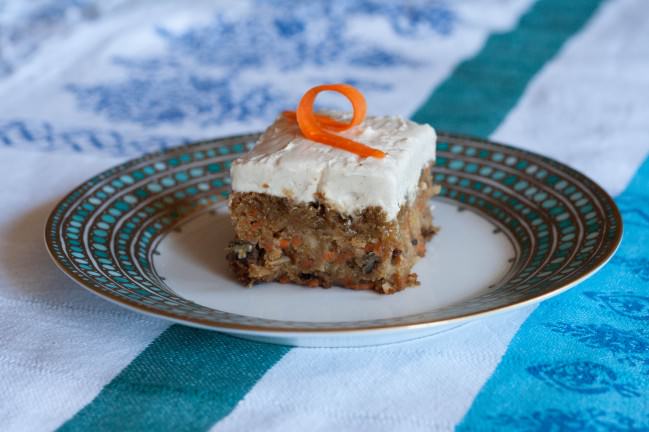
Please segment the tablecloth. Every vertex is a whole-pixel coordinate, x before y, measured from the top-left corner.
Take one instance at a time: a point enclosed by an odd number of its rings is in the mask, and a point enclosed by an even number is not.
[[[508,430],[649,430],[649,164],[643,161],[649,150],[649,9],[643,0],[502,0],[322,1],[296,2],[273,0],[173,2],[169,1],[7,0],[0,2],[0,372],[0,428],[5,431],[75,430],[353,431]],[[539,305],[475,321],[453,331],[430,338],[388,346],[338,349],[294,348],[255,343],[139,315],[95,297],[70,281],[49,261],[42,237],[44,223],[55,202],[68,190],[95,173],[139,154],[195,140],[263,129],[280,110],[292,107],[306,88],[323,82],[349,82],[366,93],[370,113],[400,114],[445,130],[487,137],[546,154],[587,173],[615,196],[624,218],[625,236],[618,254],[599,274],[566,293]]]

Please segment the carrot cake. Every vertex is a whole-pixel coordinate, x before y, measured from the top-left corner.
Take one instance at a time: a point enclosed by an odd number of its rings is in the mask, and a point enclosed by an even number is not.
[[[432,181],[431,171],[435,158],[436,135],[433,128],[398,117],[365,117],[364,98],[351,86],[335,84],[315,87],[305,94],[296,112],[283,113],[264,133],[250,152],[232,163],[232,192],[229,205],[236,238],[228,246],[227,258],[238,279],[245,284],[274,281],[317,287],[338,286],[387,294],[418,284],[416,275],[410,271],[418,258],[424,256],[426,243],[436,231],[432,220],[429,199],[440,190]],[[313,102],[319,91],[339,91],[349,98],[354,109],[353,113],[313,113]]]

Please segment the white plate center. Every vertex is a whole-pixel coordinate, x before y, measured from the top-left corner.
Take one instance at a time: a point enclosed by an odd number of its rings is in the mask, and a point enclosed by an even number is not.
[[[170,288],[180,296],[205,306],[227,312],[267,319],[290,321],[331,322],[388,319],[426,312],[460,302],[477,295],[502,278],[510,267],[509,259],[514,257],[514,249],[504,233],[494,233],[494,225],[471,211],[459,212],[457,206],[441,201],[435,201],[434,223],[442,229],[427,246],[427,254],[414,268],[422,285],[391,295],[380,295],[372,292],[356,291],[335,287],[328,289],[317,289],[272,283],[245,288],[233,279],[225,260],[225,248],[234,235],[227,213],[227,209],[224,205],[215,214],[205,213],[183,225],[180,233],[172,232],[164,238],[158,247],[160,254],[154,258],[155,267]]]

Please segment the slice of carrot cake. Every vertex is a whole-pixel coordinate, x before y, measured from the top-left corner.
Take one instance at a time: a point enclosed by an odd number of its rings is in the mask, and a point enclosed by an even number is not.
[[[341,84],[312,88],[310,101],[304,97],[296,113],[283,113],[265,132],[251,151],[233,163],[231,170],[233,192],[229,204],[236,237],[228,247],[227,258],[238,279],[247,284],[270,281],[327,287],[334,285],[389,294],[417,284],[417,277],[411,270],[417,259],[425,254],[425,245],[437,229],[433,226],[429,200],[440,189],[432,183],[431,171],[435,158],[436,133],[429,125],[420,125],[400,117],[364,117],[364,100],[355,89]],[[323,90],[339,91],[351,99],[355,114],[314,114],[312,110],[314,95]]]

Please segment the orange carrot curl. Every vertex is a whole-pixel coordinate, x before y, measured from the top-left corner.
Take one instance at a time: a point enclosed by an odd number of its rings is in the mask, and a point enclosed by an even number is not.
[[[353,153],[363,158],[367,157],[384,158],[386,153],[336,134],[332,132],[342,132],[362,123],[366,114],[366,102],[362,93],[351,85],[343,84],[328,84],[314,87],[307,91],[300,101],[296,112],[287,111],[282,114],[287,118],[297,120],[298,125],[304,137],[308,139]],[[314,103],[317,96],[321,91],[332,91],[340,93],[352,103],[353,115],[349,123],[342,122],[325,115],[314,113]]]

